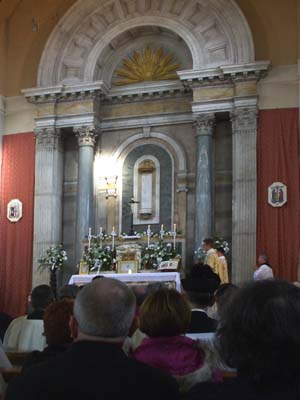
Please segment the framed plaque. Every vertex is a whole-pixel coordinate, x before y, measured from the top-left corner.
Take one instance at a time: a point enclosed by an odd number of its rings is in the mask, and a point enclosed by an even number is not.
[[[79,275],[84,275],[89,274],[89,268],[87,264],[83,262],[80,262],[79,271]]]
[[[130,260],[126,261],[118,261],[117,268],[117,272],[123,274],[125,274],[138,273],[138,269],[139,263],[137,260]]]
[[[287,186],[284,184],[280,182],[274,182],[268,189],[268,202],[270,206],[275,207],[280,207],[284,206],[287,202]]]
[[[22,202],[18,199],[12,199],[7,205],[7,218],[10,222],[15,223],[19,221],[22,217]]]

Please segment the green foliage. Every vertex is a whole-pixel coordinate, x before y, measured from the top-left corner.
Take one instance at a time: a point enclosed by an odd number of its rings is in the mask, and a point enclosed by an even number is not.
[[[53,245],[46,250],[44,257],[42,257],[37,260],[38,262],[38,269],[44,269],[48,268],[51,272],[58,269],[62,269],[64,262],[68,260],[67,256],[67,252],[64,250],[62,245]]]
[[[111,271],[113,262],[113,255],[111,250],[109,246],[104,247],[106,248],[101,248],[97,242],[97,246],[93,246],[89,249],[85,248],[82,255],[82,261],[87,264],[90,272],[96,272],[100,267],[100,271]]]
[[[176,251],[171,243],[165,244],[161,239],[158,243],[154,244],[150,244],[150,246],[146,248],[141,261],[142,269],[156,269],[162,261],[168,261],[175,258],[180,258],[180,255]]]

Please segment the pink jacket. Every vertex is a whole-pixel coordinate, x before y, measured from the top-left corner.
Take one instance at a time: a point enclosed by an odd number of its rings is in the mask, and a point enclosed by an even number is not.
[[[146,338],[138,348],[133,352],[133,358],[151,366],[162,370],[174,376],[177,380],[182,392],[188,391],[195,383],[210,381],[219,382],[222,380],[220,371],[213,366],[213,358],[206,349],[202,348],[202,344],[184,336],[174,336],[176,337],[156,338]]]

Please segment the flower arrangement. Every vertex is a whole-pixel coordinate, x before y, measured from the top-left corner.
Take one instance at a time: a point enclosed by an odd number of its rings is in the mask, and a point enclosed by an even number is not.
[[[115,261],[113,258],[113,253],[108,245],[104,249],[98,246],[93,246],[89,248],[85,248],[82,255],[82,259],[85,264],[87,264],[90,272],[94,272],[99,270],[104,271],[108,271],[112,270],[112,265]]]
[[[229,243],[226,241],[225,241],[223,237],[217,236],[213,238],[215,244],[215,248],[223,247],[225,254],[228,254],[230,251]],[[199,260],[200,262],[204,262],[206,256],[206,252],[203,249],[203,242],[200,247],[194,252],[195,256],[195,258]]]
[[[57,269],[61,269],[63,266],[64,262],[68,260],[67,256],[67,252],[64,250],[62,245],[54,245],[52,246],[46,250],[45,255],[44,257],[38,259],[38,268],[41,269],[49,268],[50,271],[56,271]]]
[[[195,250],[194,255],[195,253],[195,258],[202,263],[204,263],[205,258],[206,256],[206,252],[203,250],[202,245],[197,249]]]
[[[226,241],[225,241],[223,237],[215,237],[214,240],[215,244],[215,248],[223,248],[225,254],[228,254],[230,251],[229,243]]]
[[[171,243],[164,244],[161,239],[158,243],[154,244],[150,244],[150,246],[146,248],[143,256],[141,261],[142,269],[156,269],[162,261],[168,261],[174,258],[182,258],[176,251]]]

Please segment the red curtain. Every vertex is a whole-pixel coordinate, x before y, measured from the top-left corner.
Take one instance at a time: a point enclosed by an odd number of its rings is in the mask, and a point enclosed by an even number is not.
[[[268,253],[276,277],[293,281],[297,280],[298,272],[300,241],[300,196],[299,163],[299,109],[279,109],[275,110],[261,110],[259,115],[258,143],[257,147],[258,189],[257,253]],[[273,208],[268,204],[267,189],[274,182],[281,182],[287,185],[288,203],[281,208]]]
[[[25,134],[6,135],[3,137],[2,152],[2,159],[0,203],[0,311],[6,312],[12,316],[16,317],[25,313],[28,296],[31,288],[32,272],[32,251],[33,235],[34,189],[35,145],[34,133],[23,133]],[[13,223],[7,220],[7,205],[9,201],[16,198],[20,200],[23,205],[23,217],[19,222]]]

